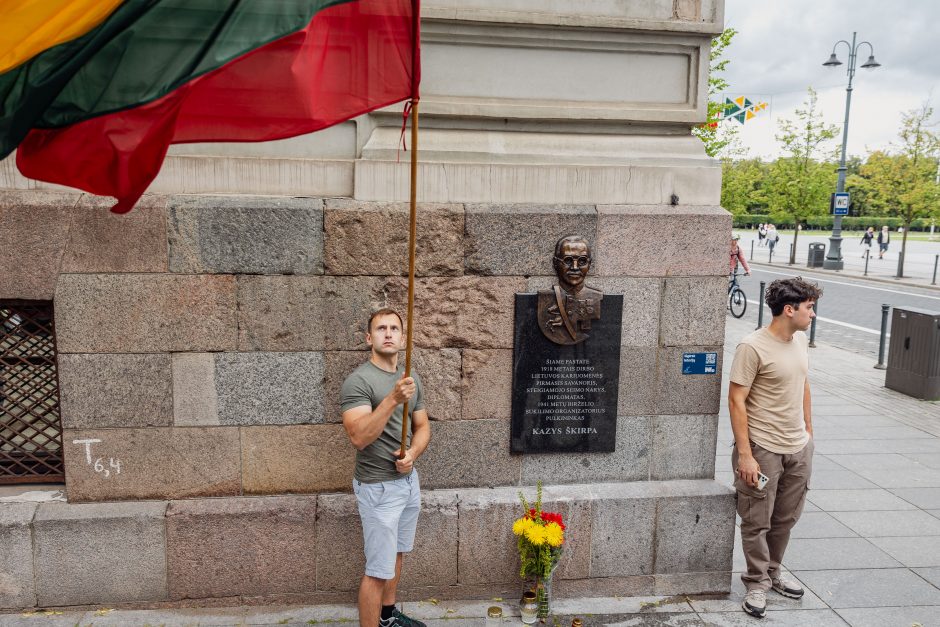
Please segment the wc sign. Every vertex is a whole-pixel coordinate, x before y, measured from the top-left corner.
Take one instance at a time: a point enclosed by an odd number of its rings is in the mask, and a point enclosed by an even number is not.
[[[838,192],[831,195],[831,211],[833,215],[846,216],[848,213],[850,202],[850,194],[847,192]]]

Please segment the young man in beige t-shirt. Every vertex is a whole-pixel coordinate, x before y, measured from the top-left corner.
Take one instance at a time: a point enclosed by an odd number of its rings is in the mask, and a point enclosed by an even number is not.
[[[806,330],[815,316],[813,306],[822,293],[820,288],[797,277],[773,281],[766,291],[766,301],[773,315],[771,324],[748,335],[737,347],[732,366],[729,388],[729,410],[735,442],[732,458],[743,546],[748,570],[741,576],[748,591],[741,607],[749,614],[762,618],[766,609],[766,592],[770,589],[790,598],[802,598],[803,590],[799,583],[782,573],[781,562],[793,527],[801,515],[811,473],[813,448],[810,387],[807,376],[808,362]]]

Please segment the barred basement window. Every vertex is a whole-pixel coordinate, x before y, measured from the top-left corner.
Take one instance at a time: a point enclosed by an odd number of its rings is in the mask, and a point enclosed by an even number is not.
[[[25,483],[58,483],[64,481],[58,384],[56,364],[53,306],[51,302],[12,300],[0,300],[0,484]]]

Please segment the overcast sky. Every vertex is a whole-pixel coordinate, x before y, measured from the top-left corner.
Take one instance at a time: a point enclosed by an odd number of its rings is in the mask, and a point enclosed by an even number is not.
[[[940,119],[940,7],[938,0],[856,0],[848,1],[830,0],[725,0],[725,25],[739,31],[725,55],[730,61],[724,75],[730,84],[728,96],[744,96],[770,104],[767,109],[741,127],[740,137],[750,156],[773,158],[780,150],[774,138],[778,119],[791,116],[806,98],[806,90],[810,85],[819,93],[819,108],[824,121],[839,125],[841,146],[841,126],[844,118],[849,46],[841,43],[835,52],[844,65],[834,68],[822,67],[839,39],[851,41],[853,31],[858,31],[858,41],[870,41],[880,68],[869,70],[858,69],[854,78],[848,141],[848,155],[863,155],[874,149],[885,148],[896,139],[901,112],[918,107],[929,98],[935,109],[934,121]],[[859,48],[860,66],[870,53],[867,45]]]

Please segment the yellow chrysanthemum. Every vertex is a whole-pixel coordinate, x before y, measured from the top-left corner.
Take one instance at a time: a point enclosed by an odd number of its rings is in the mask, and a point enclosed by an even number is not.
[[[544,532],[545,538],[548,544],[553,547],[557,547],[561,546],[564,540],[564,532],[558,524],[554,522],[549,522],[544,528]]]
[[[524,517],[515,521],[513,525],[513,533],[517,536],[521,536],[525,533],[526,529],[532,525],[532,521]]]
[[[525,530],[525,536],[529,542],[536,546],[544,544],[546,539],[545,530],[541,525],[533,524]]]

